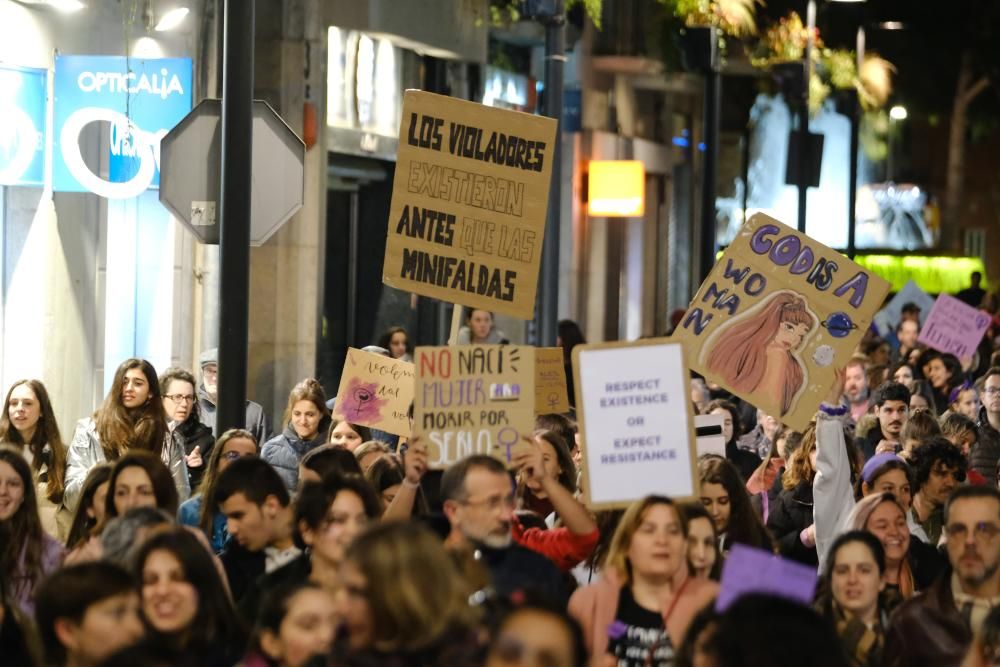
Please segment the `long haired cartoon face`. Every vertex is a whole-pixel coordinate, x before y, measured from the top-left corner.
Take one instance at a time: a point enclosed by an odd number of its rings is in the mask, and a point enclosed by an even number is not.
[[[761,303],[723,325],[711,335],[704,348],[703,359],[711,372],[721,377],[732,390],[745,394],[758,393],[771,399],[772,404],[779,405],[781,416],[789,412],[797,396],[806,385],[805,366],[797,354],[808,335],[818,327],[818,318],[809,310],[803,297],[791,291],[778,291],[764,299]]]

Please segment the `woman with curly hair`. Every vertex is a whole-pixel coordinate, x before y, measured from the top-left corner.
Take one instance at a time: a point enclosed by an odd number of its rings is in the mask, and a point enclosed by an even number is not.
[[[803,434],[802,444],[792,456],[782,476],[782,490],[769,514],[767,524],[778,543],[780,555],[813,566],[818,566],[818,557],[816,549],[816,529],[813,519],[813,479],[816,473],[817,450],[815,425],[813,423]]]
[[[758,306],[722,326],[706,348],[705,358],[710,371],[724,380],[727,386],[739,393],[752,393],[770,398],[772,403],[780,406],[780,416],[789,413],[798,395],[805,385],[805,372],[797,352],[806,336],[818,325],[817,317],[810,312],[803,297],[791,291],[779,291],[763,300]]]

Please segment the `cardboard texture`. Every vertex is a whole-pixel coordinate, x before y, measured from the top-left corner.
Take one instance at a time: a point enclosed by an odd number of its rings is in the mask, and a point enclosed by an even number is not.
[[[333,414],[347,421],[402,436],[408,436],[410,432],[408,410],[414,394],[415,372],[413,364],[349,347],[338,391]]]
[[[685,343],[691,368],[797,430],[805,430],[834,380],[834,370],[845,365],[891,287],[886,281],[834,251],[766,215],[756,214],[747,221],[697,292],[673,338]]]
[[[525,319],[532,319],[548,203],[556,125],[555,119],[496,108],[410,89],[405,92],[383,270],[384,284],[425,296]]]
[[[531,446],[521,438],[533,436],[535,420],[535,351],[534,347],[511,345],[473,345],[453,347],[418,347],[415,352],[416,378],[414,432],[427,443],[430,468],[443,469],[472,454],[487,454],[499,459],[509,466],[513,457],[522,449]]]
[[[572,352],[582,453],[584,499],[591,509],[622,508],[650,494],[666,495],[676,499],[698,496],[695,441],[688,375],[683,347],[675,341],[663,338],[642,340],[634,343],[610,343],[576,346]]]
[[[535,382],[535,408],[536,414],[564,413],[569,411],[566,375],[562,348],[535,348],[536,375]]]
[[[945,353],[951,353],[961,360],[971,358],[976,350],[992,320],[991,315],[970,306],[956,298],[946,294],[940,294],[935,302],[919,335],[918,342]]]

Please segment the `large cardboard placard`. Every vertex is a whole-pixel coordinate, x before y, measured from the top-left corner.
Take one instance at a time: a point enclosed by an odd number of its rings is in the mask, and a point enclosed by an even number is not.
[[[891,287],[886,281],[825,246],[766,215],[756,214],[747,221],[698,291],[673,338],[685,342],[691,368],[797,430],[805,429],[834,380],[834,370],[845,365]]]
[[[697,495],[696,454],[688,375],[682,345],[669,339],[650,339],[632,343],[609,343],[577,346],[572,350],[584,474],[584,494],[588,508],[603,509],[626,507],[634,501],[651,494],[666,495],[675,498],[690,498]]]
[[[408,436],[410,432],[408,412],[414,393],[415,373],[413,364],[349,347],[338,391],[333,414],[348,421],[398,435]]]
[[[489,454],[509,465],[518,451],[529,445],[521,439],[533,435],[535,419],[534,410],[535,348],[526,346],[508,345],[471,345],[452,347],[418,347],[415,352],[416,386],[414,401],[414,433],[426,442],[428,449],[428,463],[431,468],[445,468],[472,454]]]
[[[532,317],[547,211],[556,127],[554,119],[496,108],[410,89],[405,92],[383,270],[383,283],[411,292],[471,307],[504,313],[524,320]]]
[[[564,413],[569,411],[567,384],[563,352],[562,348],[536,348],[535,353],[536,374],[535,383],[535,393],[536,399],[535,408],[536,414]]]
[[[935,302],[919,335],[918,342],[945,353],[950,353],[961,359],[971,358],[976,350],[992,320],[991,315],[970,306],[956,298],[946,294],[940,294]]]

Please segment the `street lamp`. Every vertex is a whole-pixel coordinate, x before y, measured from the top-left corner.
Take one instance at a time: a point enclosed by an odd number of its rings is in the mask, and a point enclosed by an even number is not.
[[[895,105],[889,110],[889,115],[892,120],[899,121],[906,120],[908,116],[907,109],[903,106],[899,105]]]

